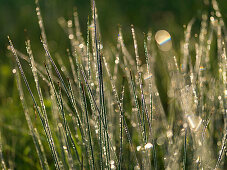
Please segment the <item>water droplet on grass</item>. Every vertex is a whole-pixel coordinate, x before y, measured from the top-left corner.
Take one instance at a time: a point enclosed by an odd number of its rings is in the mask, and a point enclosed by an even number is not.
[[[14,75],[16,73],[16,69],[13,69],[12,72]]]
[[[173,135],[172,130],[168,130],[167,133],[167,138],[171,138]]]
[[[144,146],[145,150],[147,150],[153,147],[154,146],[150,143],[148,143]]]
[[[137,146],[137,151],[140,151],[142,147],[141,146]]]

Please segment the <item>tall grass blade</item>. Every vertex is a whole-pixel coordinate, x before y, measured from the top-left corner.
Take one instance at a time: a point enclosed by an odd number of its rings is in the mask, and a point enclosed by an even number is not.
[[[16,69],[16,75],[17,85],[19,93],[20,98],[21,100],[22,106],[24,110],[25,117],[30,131],[31,133],[32,138],[35,145],[36,151],[38,155],[42,169],[46,169],[48,170],[49,168],[47,161],[46,154],[45,154],[43,146],[41,142],[40,137],[37,131],[37,130],[33,125],[30,117],[28,108],[25,100],[24,93],[22,87],[21,81],[19,75],[19,71],[20,70]]]
[[[56,169],[60,169],[59,161],[55,147],[51,132],[50,131],[49,125],[46,119],[44,118],[46,118],[43,114],[39,108],[39,107],[30,88],[29,84],[25,75],[19,59],[12,43],[12,42],[8,36],[8,38],[10,44],[11,50],[12,50],[14,55],[16,59],[17,64],[21,73],[21,75],[31,96],[37,112],[40,118],[46,135],[48,142],[49,145],[54,159]]]

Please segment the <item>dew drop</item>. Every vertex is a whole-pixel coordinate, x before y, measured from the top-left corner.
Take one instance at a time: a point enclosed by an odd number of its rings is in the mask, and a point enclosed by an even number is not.
[[[69,34],[69,39],[73,39],[74,37],[74,35],[73,34]]]
[[[159,96],[159,93],[157,92],[156,91],[155,96]]]
[[[172,130],[168,130],[167,133],[167,138],[171,138],[173,135]]]
[[[142,147],[141,146],[137,146],[137,151],[140,151]]]
[[[16,69],[13,69],[12,72],[14,75],[16,73]]]
[[[58,123],[58,127],[62,127],[62,124],[60,123]]]
[[[70,20],[67,22],[68,26],[68,27],[72,27],[72,20]]]
[[[119,60],[116,59],[115,62],[115,64],[119,64]]]
[[[80,48],[82,49],[84,46],[83,44],[80,44],[79,47]]]
[[[223,98],[220,96],[218,96],[218,100],[221,100]]]
[[[144,146],[145,150],[147,150],[153,147],[154,146],[150,143],[148,143]]]

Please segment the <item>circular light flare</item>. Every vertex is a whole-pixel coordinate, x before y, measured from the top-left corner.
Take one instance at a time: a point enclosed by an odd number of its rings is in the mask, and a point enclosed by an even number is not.
[[[165,30],[161,30],[157,31],[155,35],[155,39],[157,43],[159,48],[161,49],[159,50],[165,51],[169,51],[172,47],[171,37],[169,33]]]

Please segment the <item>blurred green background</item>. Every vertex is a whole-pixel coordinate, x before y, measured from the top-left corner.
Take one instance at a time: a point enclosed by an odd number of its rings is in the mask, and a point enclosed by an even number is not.
[[[24,155],[32,154],[32,148],[28,147],[17,148],[18,152],[11,152],[14,148],[9,146],[25,146],[31,144],[32,140],[28,133],[27,125],[24,120],[24,114],[20,106],[18,105],[19,101],[15,82],[13,78],[12,69],[12,61],[7,50],[8,43],[7,38],[9,34],[16,48],[25,53],[25,47],[24,43],[25,39],[24,29],[27,29],[28,34],[31,41],[33,51],[36,57],[43,55],[42,46],[40,42],[40,32],[37,19],[34,0],[0,0],[0,128],[4,137],[3,144],[6,151],[6,155],[16,162],[20,162],[20,164],[29,164],[35,168],[34,162]],[[123,32],[127,47],[132,47],[132,38],[130,28],[131,23],[135,26],[136,32],[139,42],[139,46],[142,46],[143,40],[143,32],[147,32],[150,28],[154,32],[160,29],[165,29],[171,34],[175,48],[178,49],[184,33],[183,25],[186,25],[193,17],[199,20],[203,11],[209,10],[210,6],[204,4],[204,0],[96,0],[97,7],[101,32],[104,45],[110,43],[116,43],[119,23],[122,27]],[[40,0],[40,5],[50,49],[53,54],[57,52],[62,56],[64,56],[68,47],[69,43],[66,35],[57,22],[58,17],[63,17],[67,19],[72,19],[73,7],[77,7],[82,31],[86,35],[87,16],[91,13],[90,4],[90,0]],[[217,0],[225,22],[227,22],[227,0]],[[16,138],[20,135],[23,140]],[[200,26],[199,21],[196,25]],[[13,153],[18,155],[11,155]],[[42,61],[40,58],[37,60]]]
[[[139,45],[142,46],[143,32],[148,32],[148,29],[152,29],[153,32],[160,29],[165,29],[171,33],[173,41],[175,44],[176,48],[179,48],[179,40],[183,38],[183,25],[187,24],[193,17],[200,18],[203,11],[207,9],[209,10],[209,6],[204,5],[203,0],[121,0],[96,0],[102,37],[104,43],[112,43],[116,42],[119,23],[122,27],[126,42],[130,42],[129,47],[132,46],[131,39],[130,25],[134,24],[139,41]],[[31,40],[34,54],[40,55],[41,44],[39,39],[40,35],[35,9],[35,5],[34,0],[0,0],[0,83],[0,106],[6,105],[6,97],[12,96],[12,92],[8,90],[12,88],[12,75],[10,62],[7,49],[7,35],[10,35],[17,49],[25,53],[25,47],[24,43],[25,39],[24,29],[26,29]],[[64,17],[67,19],[72,19],[73,7],[77,7],[80,19],[81,29],[84,34],[86,33],[87,15],[91,13],[89,0],[69,0],[65,1],[61,0],[40,0],[40,5],[49,44],[52,53],[57,51],[60,55],[64,55],[68,44],[68,41],[64,32],[60,27],[57,21],[58,17]],[[227,17],[227,1],[223,0],[218,0],[225,22]]]

